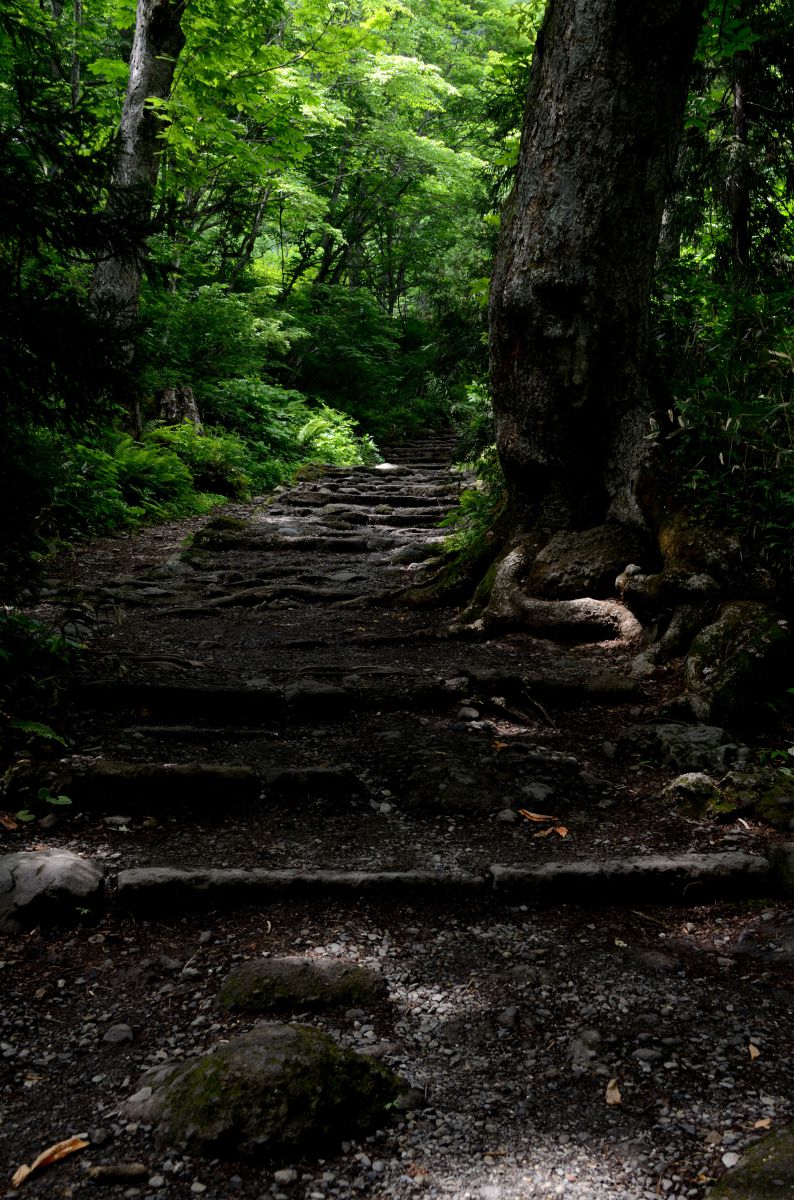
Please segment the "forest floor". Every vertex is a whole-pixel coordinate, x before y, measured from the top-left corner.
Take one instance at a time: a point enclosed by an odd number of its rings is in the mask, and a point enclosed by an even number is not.
[[[452,611],[404,607],[397,592],[420,579],[443,536],[437,524],[466,480],[449,465],[451,445],[440,438],[395,450],[387,467],[328,470],[263,503],[227,506],[219,518],[176,522],[130,536],[95,540],[57,562],[37,613],[89,643],[65,696],[70,749],[35,778],[74,800],[36,824],[1,830],[8,850],[66,849],[101,862],[110,874],[112,902],[96,921],[72,930],[37,930],[0,942],[0,1153],[8,1174],[53,1142],[82,1133],[91,1146],[22,1185],[18,1195],[315,1200],[349,1196],[497,1200],[563,1196],[578,1200],[700,1197],[758,1138],[792,1118],[794,910],[769,897],[712,896],[697,878],[673,906],[652,880],[621,895],[608,873],[613,860],[726,852],[764,853],[784,836],[747,819],[723,823],[689,814],[659,794],[679,771],[637,750],[636,724],[652,720],[680,685],[675,666],[639,683],[630,674],[631,648],[619,641],[563,645],[514,632],[482,639],[449,634]],[[326,1159],[266,1165],[203,1159],[157,1143],[152,1128],[119,1115],[144,1068],[206,1050],[254,1022],[216,1010],[219,982],[240,960],[284,954],[349,960],[376,967],[387,982],[387,998],[367,1010],[295,1015],[397,1069],[426,1096],[424,1105]],[[587,903],[541,903],[526,869],[551,865],[595,871]],[[143,1173],[103,1187],[89,1181],[83,1164],[143,1163]],[[247,893],[233,871],[296,872]]]

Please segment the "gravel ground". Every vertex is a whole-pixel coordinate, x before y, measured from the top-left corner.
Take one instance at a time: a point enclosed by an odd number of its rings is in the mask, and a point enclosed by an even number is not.
[[[123,1197],[312,1198],[356,1195],[487,1200],[560,1196],[593,1200],[681,1195],[697,1198],[763,1131],[792,1117],[791,1090],[794,914],[787,910],[723,905],[683,912],[606,910],[594,915],[569,907],[545,913],[471,905],[455,912],[402,909],[366,904],[317,912],[306,906],[273,906],[266,914],[210,914],[166,924],[110,921],[65,937],[32,933],[24,942],[7,944],[2,965],[2,1153],[10,1168],[30,1159],[46,1145],[75,1134],[88,1135],[89,1149],[23,1185],[29,1197],[96,1195],[82,1164],[140,1162],[148,1177],[106,1189]],[[388,983],[388,999],[376,1008],[315,1016],[292,1014],[330,1032],[342,1043],[381,1057],[426,1095],[422,1107],[324,1162],[252,1164],[190,1161],[175,1147],[157,1146],[149,1129],[120,1119],[117,1110],[146,1066],[200,1052],[252,1023],[215,1011],[220,979],[241,959],[284,953],[352,960],[379,969]]]

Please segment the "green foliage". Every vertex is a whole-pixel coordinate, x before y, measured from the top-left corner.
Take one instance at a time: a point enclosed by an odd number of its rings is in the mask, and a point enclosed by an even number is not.
[[[244,500],[250,495],[252,478],[256,470],[256,464],[248,447],[238,434],[219,428],[205,428],[202,433],[190,421],[178,425],[157,427],[145,433],[144,444],[151,448],[164,448],[175,455],[189,470],[193,487],[198,491]]]
[[[778,570],[784,565],[790,575],[794,567],[791,529],[794,524],[794,413],[791,400],[794,377],[794,290],[788,288],[764,293],[709,278],[698,264],[667,270],[655,302],[661,375],[672,380],[672,408],[657,421],[657,436],[663,435],[672,451],[689,504],[730,526]]]
[[[31,744],[53,747],[64,746],[67,742],[41,716],[47,714],[57,693],[58,678],[80,651],[80,644],[59,632],[18,612],[0,609],[0,754],[4,755]]]

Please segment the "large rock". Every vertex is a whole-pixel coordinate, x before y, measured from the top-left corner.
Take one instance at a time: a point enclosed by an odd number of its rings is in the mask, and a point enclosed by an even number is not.
[[[68,923],[80,915],[80,910],[95,907],[102,898],[105,870],[94,861],[85,859],[65,850],[44,850],[8,854],[0,857],[0,933],[16,933],[32,926]]]
[[[764,702],[774,698],[789,680],[789,672],[792,665],[792,639],[786,621],[764,604],[746,601],[724,605],[716,621],[701,631],[692,643],[685,664],[685,678],[693,714],[700,719],[729,722],[746,720]]]
[[[352,1137],[386,1120],[387,1108],[407,1088],[398,1076],[368,1058],[337,1046],[328,1035],[307,1026],[261,1023],[251,1031],[222,1044],[206,1055],[147,1071],[139,1081],[137,1092],[122,1108],[128,1118],[156,1123],[158,1137],[168,1144],[186,1143],[192,1152],[216,1156],[283,1159],[302,1152],[314,1157],[339,1139]]]
[[[224,1009],[263,1014],[277,1010],[305,1008],[357,1007],[370,1004],[382,998],[385,988],[383,978],[374,971],[350,962],[293,957],[281,959],[258,959],[245,962],[234,968],[224,981],[218,999],[219,1006]]]
[[[635,563],[648,557],[648,541],[641,532],[617,523],[608,523],[582,531],[559,533],[540,551],[535,560],[526,585],[526,592],[532,596],[551,599],[606,598],[615,595],[615,578],[630,563]]]
[[[747,1152],[738,1166],[727,1174],[719,1184],[708,1193],[708,1200],[772,1200],[776,1197],[786,1200],[794,1194],[794,1126],[790,1125],[764,1138]]]
[[[664,722],[645,725],[632,725],[622,732],[618,741],[618,752],[649,759],[656,765],[684,772],[714,772],[722,774],[732,767],[741,767],[750,759],[749,747],[735,741],[724,728],[708,725],[690,725],[679,722]]]

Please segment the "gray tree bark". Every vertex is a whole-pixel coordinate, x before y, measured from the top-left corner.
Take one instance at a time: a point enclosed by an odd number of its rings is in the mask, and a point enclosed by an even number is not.
[[[145,252],[144,230],[150,218],[160,163],[163,123],[148,101],[167,99],[170,94],[177,60],[186,40],[180,26],[185,0],[138,0],[135,32],[130,61],[130,74],[120,123],[117,155],[111,182],[109,209],[120,221],[127,223],[131,235],[123,251],[117,252],[98,262],[92,284],[94,306],[109,313],[121,324],[131,324],[137,313]]]
[[[506,207],[491,289],[491,369],[498,447],[509,488],[515,527],[534,530],[543,542],[555,531],[583,529],[609,518],[641,523],[633,491],[649,404],[645,372],[649,289],[665,198],[678,144],[689,75],[705,3],[697,0],[550,0],[534,57],[515,188]]]

